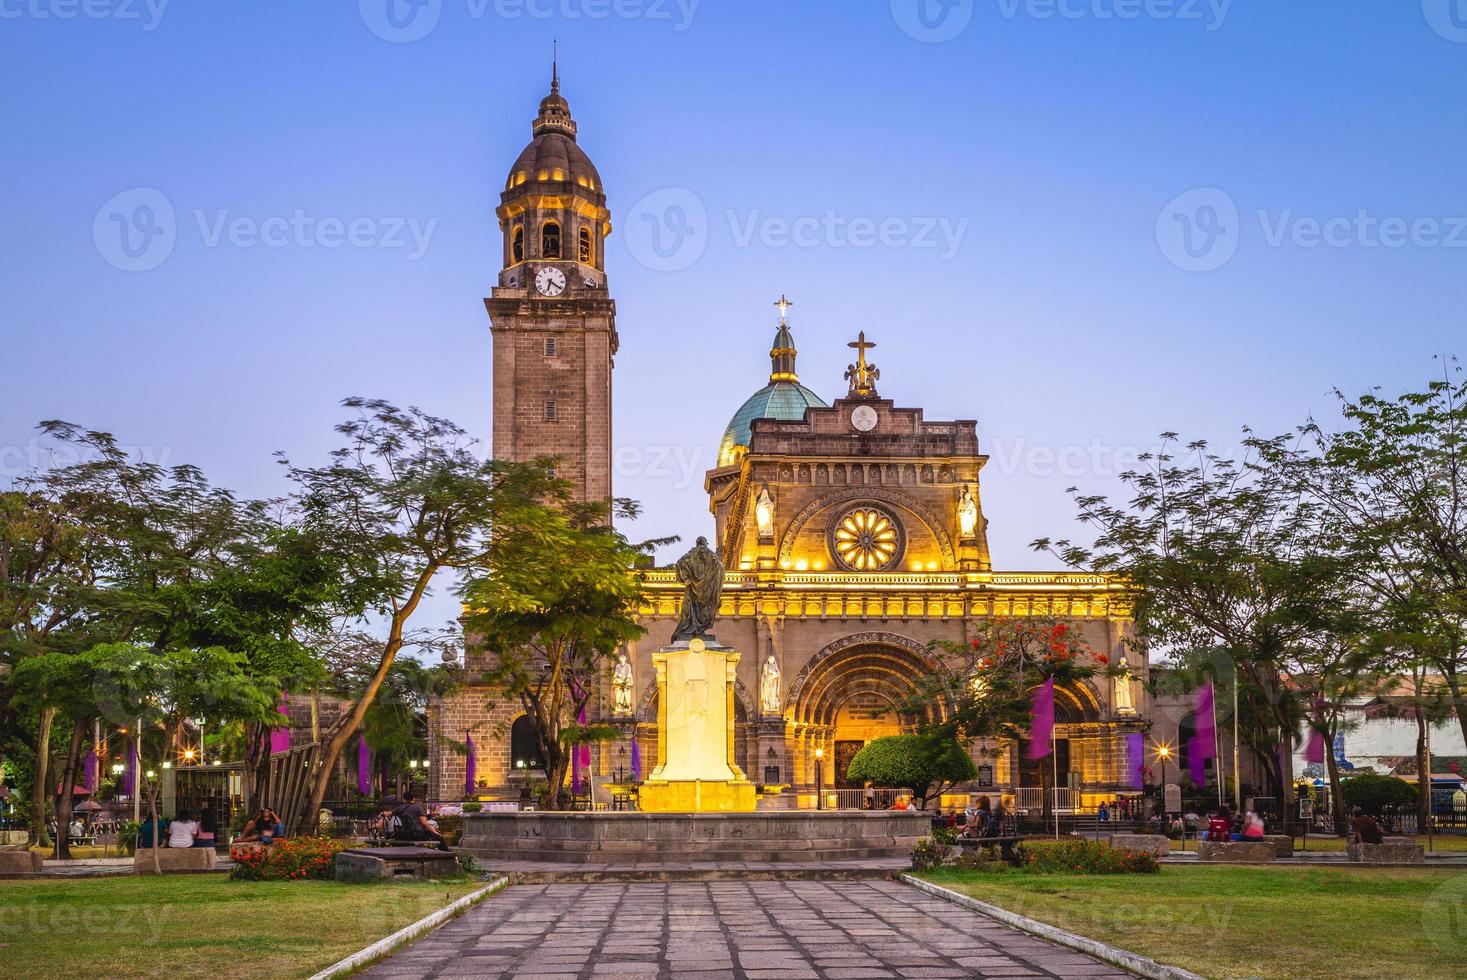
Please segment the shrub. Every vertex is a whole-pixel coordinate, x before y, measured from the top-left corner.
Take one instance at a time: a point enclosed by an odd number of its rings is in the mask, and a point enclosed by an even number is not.
[[[1021,866],[1027,871],[1043,873],[1110,874],[1137,873],[1155,873],[1160,870],[1157,858],[1148,852],[1116,848],[1099,841],[1077,839],[1056,841],[1025,841],[1021,847]]]
[[[942,788],[976,778],[977,770],[969,754],[955,740],[919,734],[906,734],[875,739],[860,750],[850,763],[847,775],[849,780],[909,789],[924,805],[932,796],[939,795]]]
[[[241,849],[234,854],[235,865],[230,878],[237,880],[265,881],[313,879],[318,880],[334,880],[335,855],[353,846],[351,842],[323,837],[297,837],[280,839],[270,845]]]
[[[469,802],[462,805],[462,812],[466,814],[483,812],[483,804],[479,802]]]
[[[135,852],[141,825],[141,821],[127,820],[118,827],[117,837],[119,850],[122,854],[132,856]]]
[[[1417,805],[1419,797],[1416,786],[1396,777],[1368,774],[1357,774],[1342,782],[1342,796],[1347,806],[1358,806],[1368,813],[1380,817],[1386,805],[1413,807]]]
[[[913,871],[921,871],[935,869],[943,864],[950,848],[930,837],[923,837],[918,839],[911,856]]]

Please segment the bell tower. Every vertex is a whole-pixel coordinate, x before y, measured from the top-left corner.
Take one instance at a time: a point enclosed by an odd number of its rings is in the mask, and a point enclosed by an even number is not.
[[[577,501],[599,501],[611,497],[611,416],[612,370],[618,346],[614,305],[606,284],[604,244],[612,229],[600,175],[577,141],[577,125],[561,92],[557,64],[549,94],[542,102],[532,128],[533,138],[512,166],[496,212],[503,237],[502,269],[486,305],[491,323],[493,354],[493,452],[496,459],[522,461],[544,456],[558,457],[558,474],[572,483]]]

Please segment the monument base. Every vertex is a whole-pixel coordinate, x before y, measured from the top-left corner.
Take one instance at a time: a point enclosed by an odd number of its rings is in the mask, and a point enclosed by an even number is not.
[[[669,781],[649,780],[641,785],[638,795],[638,806],[642,811],[654,813],[741,812],[753,812],[757,806],[758,794],[755,785],[746,780],[722,781],[684,780]]]

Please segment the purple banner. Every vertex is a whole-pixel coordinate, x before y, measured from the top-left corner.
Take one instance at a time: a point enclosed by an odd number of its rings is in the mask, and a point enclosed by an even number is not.
[[[85,758],[84,767],[84,785],[89,793],[95,793],[97,786],[97,778],[98,758],[94,750],[89,752]]]
[[[1054,681],[1051,676],[1034,694],[1032,712],[1033,717],[1027,756],[1032,760],[1048,757],[1053,748],[1054,712]]]
[[[372,753],[364,734],[359,734],[357,760],[357,785],[359,792],[364,796],[370,796],[372,787]]]
[[[473,797],[476,792],[476,781],[477,769],[476,746],[470,733],[466,738],[465,783],[465,797]]]
[[[289,717],[287,706],[287,694],[283,691],[278,713],[285,717],[286,723],[284,727],[272,728],[270,734],[270,749],[272,755],[290,751],[290,740]]]
[[[1126,736],[1126,756],[1127,778],[1123,784],[1130,788],[1139,789],[1143,788],[1143,771],[1145,767],[1145,737],[1143,733],[1131,733]]]
[[[642,776],[642,762],[640,746],[638,741],[634,735],[631,744],[631,773],[634,781],[640,781]]]
[[[137,771],[138,761],[135,741],[130,739],[128,743],[128,758],[124,784],[124,795],[130,798],[136,796],[137,784]]]
[[[1214,686],[1210,680],[1197,692],[1195,716],[1195,736],[1188,745],[1189,774],[1193,783],[1200,787],[1206,784],[1206,761],[1216,757],[1216,724]]]

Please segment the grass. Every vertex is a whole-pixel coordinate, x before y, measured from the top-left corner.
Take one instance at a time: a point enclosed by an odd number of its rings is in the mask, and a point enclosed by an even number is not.
[[[183,875],[35,881],[0,881],[0,963],[26,964],[31,975],[169,978],[200,973],[219,978],[306,977],[483,885],[479,882],[348,884],[332,882],[233,882],[223,875]]]
[[[945,869],[924,874],[930,880],[988,903],[1214,978],[1360,978],[1375,977],[1458,978],[1467,975],[1467,875],[1460,870],[1396,868],[1342,868],[1190,867],[1164,866],[1159,874],[1094,876],[967,872]]]
[[[1307,842],[1307,849],[1302,839],[1295,839],[1295,851],[1344,852],[1348,841],[1342,837],[1310,837]],[[1457,853],[1467,851],[1467,835],[1457,833],[1446,835],[1437,835],[1433,837],[1432,852],[1452,852]],[[1190,837],[1186,843],[1185,850],[1194,853],[1197,849],[1197,840]],[[1183,851],[1182,841],[1172,840],[1171,845],[1172,852]],[[1425,835],[1418,835],[1411,838],[1426,848],[1427,840]]]

